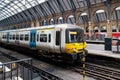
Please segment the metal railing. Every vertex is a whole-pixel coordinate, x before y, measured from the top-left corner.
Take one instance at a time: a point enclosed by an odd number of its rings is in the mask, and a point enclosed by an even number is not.
[[[32,58],[26,58],[28,59],[23,59],[9,62],[1,63],[0,66],[0,80],[32,80],[33,72],[32,74],[33,70],[32,72]],[[31,65],[29,66],[31,69],[28,69],[24,66],[23,66],[19,64],[23,62],[27,62],[26,63]]]
[[[33,79],[42,80],[63,80],[63,79],[50,73],[50,72],[45,71],[36,67],[35,66],[32,62],[33,60],[31,58],[19,60],[17,58],[5,53],[0,51],[3,55],[4,56],[12,60],[16,60],[17,61],[8,62],[1,65],[0,66],[4,65],[5,67],[7,63],[8,63],[14,66],[14,64],[16,64],[16,68],[20,67],[20,69],[17,69],[17,72],[22,72],[19,74],[20,73],[15,73],[17,76],[17,74],[21,75],[17,77],[15,75],[15,79],[11,79],[14,77],[10,77],[10,79],[8,80],[35,80]],[[6,75],[4,72],[3,75],[1,79],[0,80],[6,80],[5,77],[6,79]],[[14,72],[11,72],[12,75]],[[14,69],[11,70],[14,71]],[[18,79],[21,78],[23,79]],[[13,74],[12,76],[14,76]]]

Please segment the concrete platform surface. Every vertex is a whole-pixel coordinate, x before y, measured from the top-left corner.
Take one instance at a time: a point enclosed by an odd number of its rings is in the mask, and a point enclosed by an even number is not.
[[[117,47],[116,46],[112,46],[112,51],[108,51],[104,50],[104,45],[102,44],[87,44],[87,46],[88,54],[97,55],[108,57],[120,59],[120,52],[118,53],[116,53],[117,49]],[[119,49],[120,51],[120,46]]]

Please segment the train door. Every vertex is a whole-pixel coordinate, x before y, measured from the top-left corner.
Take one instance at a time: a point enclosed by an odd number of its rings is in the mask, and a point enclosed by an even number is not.
[[[6,38],[6,42],[9,43],[9,32],[7,32]]]
[[[30,33],[30,47],[32,48],[36,48],[36,30],[31,30]]]
[[[61,51],[61,31],[56,31],[55,34],[56,34],[55,37],[55,52],[60,53]]]

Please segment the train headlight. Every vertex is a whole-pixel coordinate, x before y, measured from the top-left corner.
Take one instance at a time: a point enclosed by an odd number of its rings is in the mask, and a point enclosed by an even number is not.
[[[74,48],[71,50],[76,51],[76,49]]]
[[[72,50],[75,54],[76,53],[76,49],[74,48],[72,48]]]

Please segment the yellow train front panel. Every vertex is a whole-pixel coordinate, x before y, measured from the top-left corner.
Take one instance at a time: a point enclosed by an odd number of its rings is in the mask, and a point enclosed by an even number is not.
[[[66,43],[66,53],[70,54],[73,53],[78,53],[83,52],[83,50],[86,46],[86,42],[82,42],[78,43]]]

